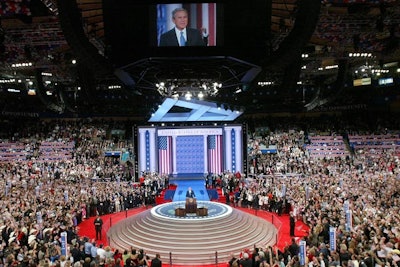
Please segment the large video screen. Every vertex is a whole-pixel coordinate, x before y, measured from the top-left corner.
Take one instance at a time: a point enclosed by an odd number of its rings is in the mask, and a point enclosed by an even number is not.
[[[243,172],[243,151],[246,151],[243,147],[243,132],[242,125],[224,125],[226,126],[206,127],[139,127],[137,131],[138,153],[138,172],[157,172],[164,175],[210,174],[220,174],[226,171],[239,172]]]
[[[150,20],[156,18],[157,46],[164,47],[207,46],[217,46],[217,30],[222,30],[217,27],[217,3],[174,3],[172,4],[159,4],[155,5],[156,11],[156,16],[150,16]],[[224,36],[221,32],[220,36]]]
[[[230,56],[257,64],[267,55],[267,46],[270,35],[271,2],[263,0],[249,0],[244,4],[237,1],[220,0],[208,1],[199,1],[195,0],[178,2],[171,0],[103,0],[103,14],[105,34],[105,42],[107,49],[107,56],[117,67],[126,65],[145,58],[156,57],[186,57],[209,56]],[[182,34],[180,29],[184,29]]]

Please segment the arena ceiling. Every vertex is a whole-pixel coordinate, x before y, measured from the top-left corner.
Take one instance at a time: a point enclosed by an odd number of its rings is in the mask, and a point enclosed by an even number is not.
[[[147,116],[173,92],[170,87],[163,91],[156,85],[168,81],[183,92],[193,87],[210,86],[216,81],[220,86],[217,92],[209,90],[206,100],[254,113],[282,111],[305,111],[320,110],[342,106],[359,106],[396,102],[398,94],[395,87],[399,84],[399,38],[400,6],[399,1],[323,1],[319,2],[287,0],[275,0],[271,2],[268,20],[270,29],[263,44],[267,49],[259,61],[246,57],[246,51],[232,52],[232,55],[195,55],[185,58],[150,56],[122,65],[112,62],[108,45],[102,0],[57,1],[53,0],[24,0],[18,4],[13,1],[3,1],[1,14],[0,49],[1,53],[0,74],[1,101],[3,112],[28,111],[44,111],[77,114],[84,113],[121,114]],[[353,87],[354,79],[366,84],[369,77],[372,85]],[[393,79],[392,85],[380,84],[381,78]]]

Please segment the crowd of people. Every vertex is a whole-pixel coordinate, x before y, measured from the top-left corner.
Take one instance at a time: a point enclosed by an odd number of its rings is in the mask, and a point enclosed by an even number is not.
[[[249,141],[250,155],[253,159],[254,175],[241,181],[233,177],[225,179],[224,184],[228,189],[233,186],[240,188],[232,198],[236,205],[263,209],[279,213],[290,211],[296,220],[301,220],[311,228],[304,239],[307,244],[306,265],[311,266],[337,266],[350,267],[399,266],[400,260],[399,198],[400,194],[399,182],[399,148],[395,147],[374,153],[355,153],[351,157],[315,159],[309,157],[304,147],[308,134],[315,133],[333,134],[336,130],[333,122],[330,128],[323,127],[312,129],[308,127],[280,131],[275,129],[265,132],[265,127]],[[256,247],[252,250],[244,252],[238,257],[232,257],[230,265],[238,259],[239,264],[247,267],[248,258],[252,259],[252,266],[300,266],[298,242],[293,239],[292,244],[288,244],[284,249],[277,251]],[[386,133],[390,130],[381,124],[373,129],[360,127],[359,132],[366,133]],[[277,146],[278,154],[264,154],[259,150],[260,144]],[[331,248],[330,227],[336,227],[336,248]],[[351,221],[346,220],[346,208],[352,211]],[[356,127],[365,122],[359,121],[349,128],[354,133]],[[343,118],[343,128],[347,125]],[[325,124],[313,124],[321,126]]]
[[[321,1],[326,7],[326,12],[321,12],[318,24],[314,33],[317,37],[330,42],[337,42],[346,47],[353,47],[355,51],[380,51],[391,48],[394,37],[399,35],[399,28],[396,22],[398,19],[398,7],[391,4],[395,1]],[[342,7],[344,11],[335,13],[335,7]],[[369,5],[360,5],[358,4],[368,2]],[[370,11],[375,7],[378,12]],[[333,9],[329,9],[332,5]]]
[[[80,222],[92,216],[101,215],[117,212],[145,205],[155,205],[155,198],[165,186],[165,179],[153,173],[144,174],[144,182],[142,186],[132,176],[126,165],[122,164],[119,158],[103,156],[106,149],[122,143],[114,138],[107,138],[110,125],[106,122],[58,122],[26,123],[23,127],[17,124],[11,126],[8,121],[2,124],[1,143],[22,142],[30,152],[25,161],[12,161],[0,162],[0,186],[5,189],[1,192],[0,205],[1,209],[0,227],[1,231],[0,262],[1,266],[45,266],[59,264],[63,266],[67,263],[81,266],[80,258],[75,255],[75,260],[71,260],[73,248],[83,249],[86,241],[92,242],[78,236],[77,228]],[[34,149],[42,140],[59,142],[72,141],[76,142],[72,159],[50,161],[36,161]],[[62,258],[61,251],[61,232],[67,232],[68,243],[71,247],[71,255]],[[127,141],[125,149],[130,149]],[[82,257],[82,266],[86,257]],[[96,249],[101,244],[95,244]],[[11,127],[2,127],[6,125]]]
[[[31,15],[30,5],[30,1],[28,0],[12,0],[14,1],[9,0],[5,0],[0,3],[0,15],[3,16],[13,15],[18,14],[27,15]]]
[[[253,172],[246,174],[220,173],[221,181],[217,183],[230,198],[226,199],[228,204],[268,210],[279,214],[289,212],[298,220],[302,220],[311,228],[305,238],[307,244],[307,266],[373,267],[378,266],[399,266],[400,245],[399,212],[399,150],[387,150],[378,157],[371,157],[361,154],[345,158],[311,159],[302,146],[311,130],[331,134],[339,131],[323,121],[311,127],[280,120],[280,125],[264,128],[263,132],[252,135],[248,159],[252,158]],[[0,185],[5,189],[1,192],[0,207],[2,216],[0,220],[1,237],[0,258],[2,266],[93,266],[97,265],[112,266],[128,266],[151,265],[153,261],[137,248],[122,252],[77,234],[79,223],[89,217],[120,211],[154,203],[155,196],[168,186],[168,180],[153,173],[148,173],[136,182],[118,158],[104,157],[104,149],[121,142],[109,137],[110,128],[119,127],[112,123],[103,121],[56,121],[1,129],[13,129],[1,134],[2,142],[17,141],[34,144],[41,140],[75,141],[75,149],[70,160],[36,162],[34,156],[23,162],[0,162]],[[294,240],[284,248],[253,248],[233,255],[230,265],[253,266],[299,266],[298,240]],[[68,232],[69,255],[64,256],[61,252],[61,232]],[[257,150],[260,143],[277,146],[277,153],[263,154]],[[329,234],[329,227],[336,227],[337,248],[332,250]],[[352,211],[351,226],[346,219],[345,205]]]

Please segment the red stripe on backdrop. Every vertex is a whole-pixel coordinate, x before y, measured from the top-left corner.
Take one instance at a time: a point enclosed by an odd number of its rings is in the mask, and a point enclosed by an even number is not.
[[[222,136],[218,136],[217,139],[217,144],[219,153],[218,160],[218,165],[217,165],[219,173],[222,173]]]
[[[215,4],[213,3],[208,5],[208,9],[209,25],[208,34],[209,32],[209,38],[208,43],[209,41],[209,46],[215,46],[216,44],[215,36],[216,38],[215,31],[215,25],[216,27],[215,20]]]
[[[167,137],[163,136],[159,138],[159,172],[162,174],[170,174],[172,171],[172,167],[171,169],[172,163],[172,137],[168,136]]]
[[[203,24],[202,19],[202,4],[196,4],[196,19],[197,17],[196,23],[196,27],[197,29],[201,29],[203,25],[201,24]]]
[[[208,168],[210,172],[216,174],[220,174],[222,171],[222,138],[221,134],[216,136],[212,136],[208,137],[213,139],[209,141],[208,155],[209,167],[210,168]]]

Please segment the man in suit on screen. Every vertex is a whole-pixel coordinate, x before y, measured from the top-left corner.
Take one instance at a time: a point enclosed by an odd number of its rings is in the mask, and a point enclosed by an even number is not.
[[[201,32],[197,29],[187,27],[189,18],[188,17],[188,11],[183,8],[177,8],[172,11],[172,20],[175,26],[174,28],[164,33],[160,37],[160,42],[159,46],[204,46],[206,45],[203,39]]]

